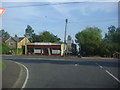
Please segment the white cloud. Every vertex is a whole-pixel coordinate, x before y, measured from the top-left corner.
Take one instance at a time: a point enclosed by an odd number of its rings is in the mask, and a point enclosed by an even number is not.
[[[73,12],[71,11],[78,10],[76,11],[81,12],[81,14],[87,16],[96,12],[98,12],[109,13],[114,11],[118,9],[117,5],[117,1],[116,3],[114,2],[103,2],[105,3],[101,2],[88,2],[90,3],[86,2],[88,3],[84,3],[74,4],[72,6],[72,4],[68,6],[69,5],[53,5],[52,7],[57,10],[57,11],[65,16],[71,16],[69,15]],[[53,1],[52,3],[54,3]]]

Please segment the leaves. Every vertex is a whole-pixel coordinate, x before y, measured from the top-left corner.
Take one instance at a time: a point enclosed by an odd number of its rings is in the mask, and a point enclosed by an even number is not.
[[[4,43],[0,44],[1,45],[3,46],[0,46],[1,49],[2,47],[2,54],[5,54],[10,51],[9,47]]]
[[[34,33],[34,31],[30,25],[27,25],[27,28],[25,30],[25,35],[24,36],[28,38],[30,41],[31,42],[33,42],[33,37],[32,37]]]
[[[97,51],[100,46],[99,43],[100,43],[102,39],[101,30],[99,28],[95,27],[87,27],[86,29],[80,32],[79,32],[75,35],[76,39],[76,43],[80,43],[79,44],[81,47],[82,52],[83,52],[87,55],[93,55],[98,54]]]
[[[44,31],[39,34],[40,42],[53,42],[51,43],[56,42],[60,42],[58,41],[62,40],[53,34],[47,31]]]
[[[101,30],[99,28],[95,27],[88,27],[84,30],[80,32],[79,32],[75,35],[76,39],[76,43],[80,44],[78,45],[81,46],[81,53],[85,54],[86,56],[93,55],[107,56],[111,56],[116,52],[120,52],[120,28],[116,28],[115,26],[111,25],[112,26],[108,27],[108,33],[105,33],[105,36],[102,40]]]
[[[0,30],[0,37],[10,37],[10,34],[4,30]]]

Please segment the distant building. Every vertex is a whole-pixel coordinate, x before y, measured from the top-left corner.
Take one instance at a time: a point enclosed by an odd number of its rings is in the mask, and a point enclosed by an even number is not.
[[[21,48],[26,45],[26,44],[30,42],[26,37],[4,37],[3,39],[2,37],[2,42],[4,42],[10,49],[12,51],[15,49],[19,48],[23,49]]]
[[[53,43],[47,42],[49,43],[45,42],[37,42],[35,43],[28,43],[26,46],[26,54],[35,55],[50,55],[48,56],[52,55],[56,55],[63,56],[64,54],[64,50],[66,49],[66,45],[62,43]]]
[[[70,55],[76,55],[77,53],[77,45],[73,43],[75,42],[73,41],[71,36],[69,35],[68,34],[67,43],[67,54]]]

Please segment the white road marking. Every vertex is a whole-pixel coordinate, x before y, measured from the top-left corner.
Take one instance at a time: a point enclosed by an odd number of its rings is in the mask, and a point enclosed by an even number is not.
[[[20,73],[17,80],[14,84],[12,88],[17,88],[17,86],[21,79],[23,73],[21,72],[23,72],[23,68],[22,67],[24,66],[22,66],[17,63],[20,67]]]
[[[77,64],[74,65],[77,66]]]
[[[105,70],[107,73],[120,83],[120,80],[113,75],[107,70]]]
[[[97,63],[96,63],[102,70],[103,67]]]
[[[27,73],[26,78],[23,84],[22,89],[25,88],[26,85],[29,77],[29,71],[26,66],[20,63],[16,62],[14,62],[22,66],[26,69]]]
[[[117,81],[120,83],[120,80],[117,78],[107,70],[104,71],[107,73]],[[97,63],[96,63],[100,68],[104,68],[102,66]]]

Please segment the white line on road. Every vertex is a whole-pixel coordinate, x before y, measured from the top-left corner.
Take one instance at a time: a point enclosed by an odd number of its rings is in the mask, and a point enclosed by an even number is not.
[[[26,85],[29,77],[29,71],[26,66],[20,63],[16,62],[14,62],[22,66],[26,69],[27,73],[26,78],[23,84],[22,89],[25,88]]]
[[[107,70],[104,71],[107,73],[116,80],[120,83],[120,80],[117,78]],[[100,68],[104,68],[102,66],[97,63],[96,63]]]
[[[107,73],[120,83],[120,80],[113,75],[107,70],[105,70]]]
[[[102,70],[103,67],[97,63],[96,63]]]

